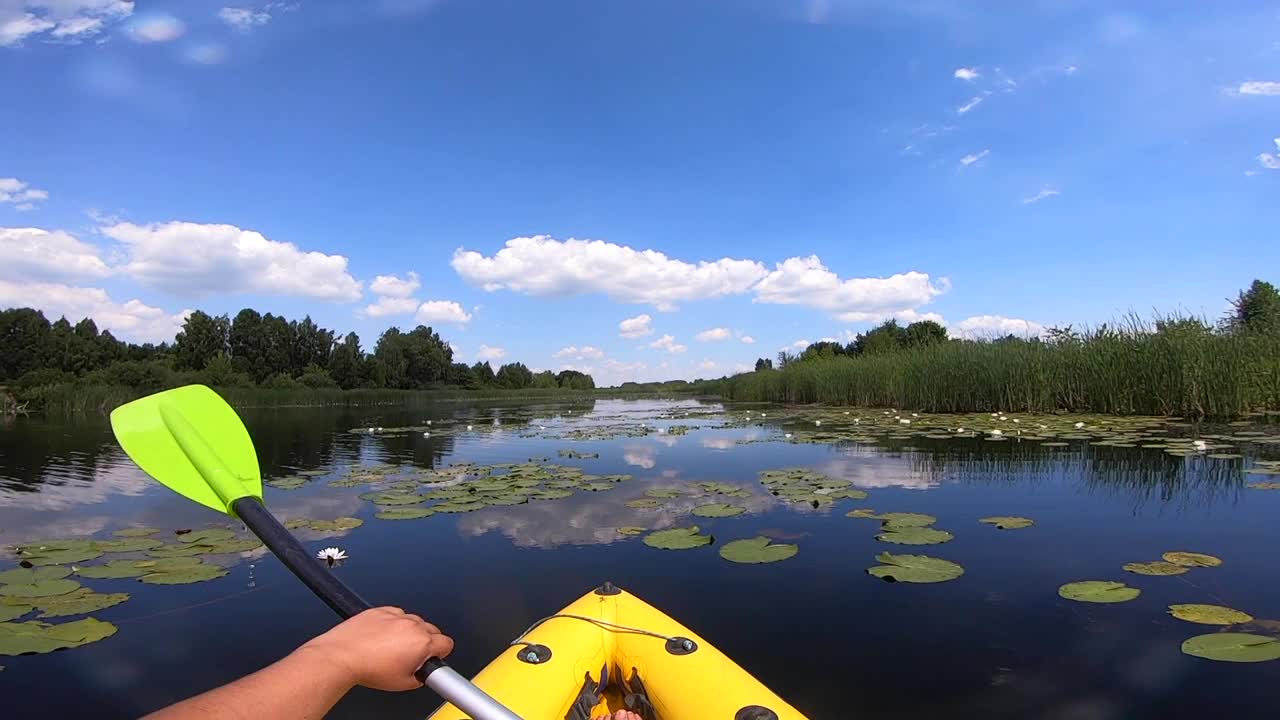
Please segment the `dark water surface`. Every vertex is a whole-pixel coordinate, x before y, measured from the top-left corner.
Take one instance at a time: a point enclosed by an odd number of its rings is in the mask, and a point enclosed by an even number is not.
[[[783,440],[783,426],[725,427],[690,403],[598,401],[589,404],[510,407],[441,404],[427,410],[293,409],[244,413],[266,475],[380,463],[438,467],[457,462],[504,463],[540,456],[596,474],[633,474],[611,492],[581,493],[567,499],[399,522],[376,520],[361,488],[331,488],[325,476],[298,490],[267,489],[268,504],[281,518],[357,516],[366,524],[335,538],[303,534],[310,549],[340,545],[352,558],[336,572],[372,602],[401,605],[427,617],[456,638],[455,668],[473,675],[525,627],[610,578],[702,634],[811,718],[1275,718],[1280,661],[1251,664],[1216,663],[1181,654],[1182,640],[1217,628],[1174,620],[1165,611],[1170,603],[1218,603],[1280,621],[1280,493],[1245,489],[1241,459],[1179,458],[1154,449],[920,438],[871,444],[794,444]],[[93,614],[120,627],[116,636],[84,647],[42,655],[0,658],[0,716],[7,718],[129,718],[258,669],[330,626],[334,617],[270,556],[234,557],[227,577],[193,585],[151,586],[132,580],[85,580],[95,590],[133,593],[128,602]],[[0,546],[41,537],[104,536],[130,523],[174,529],[216,524],[218,516],[155,485],[121,455],[104,420],[69,423],[30,419],[0,427]],[[678,552],[657,550],[615,532],[618,526],[668,527],[694,522],[715,536],[716,544],[763,533],[800,545],[797,558],[760,566],[729,564],[712,547]],[[704,480],[741,484],[753,491],[746,516],[711,520],[687,517],[694,500],[679,498],[657,512],[625,507],[651,486]],[[822,508],[778,502],[758,484],[758,472],[795,465],[850,479],[871,497]],[[875,541],[876,521],[844,517],[854,507],[930,513],[956,540],[937,546],[892,546]],[[882,551],[936,555],[965,565],[960,580],[932,585],[887,584],[864,573]],[[395,694],[355,691],[331,714],[337,718],[419,718],[438,702],[429,692]],[[689,434],[573,440],[528,436],[593,422],[667,426],[687,408],[695,410]],[[1173,577],[1142,577],[1121,571],[1125,562],[1155,560],[1171,549],[1217,554],[1225,565]],[[1137,601],[1113,605],[1080,604],[1058,598],[1061,583],[1112,578],[1143,589]],[[369,436],[346,432],[350,427],[416,425],[433,418],[441,432]],[[988,515],[1024,515],[1037,521],[1030,529],[1002,532],[976,522]],[[563,459],[558,450],[599,452],[599,459]],[[485,431],[464,432],[467,421]]]

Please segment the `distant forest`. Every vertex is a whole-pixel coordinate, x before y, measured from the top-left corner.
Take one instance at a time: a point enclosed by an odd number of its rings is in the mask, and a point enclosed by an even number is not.
[[[122,342],[87,318],[73,324],[64,317],[51,323],[38,309],[18,308],[0,311],[0,382],[21,389],[72,383],[132,387],[144,393],[193,381],[221,387],[381,389],[422,390],[444,387],[465,388],[592,390],[595,386],[592,376],[574,370],[533,372],[520,361],[493,368],[488,362],[458,363],[448,343],[430,327],[419,325],[407,333],[394,326],[381,334],[370,353],[365,352],[355,332],[340,338],[333,331],[317,326],[308,316],[299,321],[246,308],[232,317],[196,311],[187,318],[173,343],[139,344]]]

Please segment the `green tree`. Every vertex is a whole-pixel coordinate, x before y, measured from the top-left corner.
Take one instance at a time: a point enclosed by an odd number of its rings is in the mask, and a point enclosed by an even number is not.
[[[857,335],[853,343],[853,354],[860,355],[886,354],[896,352],[905,345],[905,329],[899,325],[896,320],[891,319],[865,333]]]
[[[910,324],[906,327],[902,335],[904,347],[915,348],[948,341],[948,331],[943,325],[931,320],[922,320]]]
[[[197,309],[184,322],[175,339],[175,349],[177,366],[181,369],[203,370],[215,355],[228,353],[229,346],[230,319],[225,315],[213,317]]]
[[[314,366],[323,367],[327,365],[334,345],[334,333],[316,325],[308,315],[302,321],[291,323],[293,342],[291,357],[291,370],[297,375],[304,373],[308,367]]]
[[[575,370],[564,370],[557,374],[556,379],[556,385],[560,387],[575,390],[590,390],[595,388],[594,379],[588,374]]]
[[[489,362],[486,361],[482,362],[476,362],[471,369],[478,383],[483,386],[489,386],[494,384],[495,380],[495,374]]]
[[[478,385],[478,381],[472,368],[464,363],[453,363],[450,367],[446,378],[446,382],[451,385],[469,388],[473,388]]]
[[[238,312],[232,321],[228,336],[229,352],[236,371],[250,375],[256,382],[261,383],[272,374],[273,369],[268,363],[266,334],[262,316],[256,310],[245,308]]]
[[[521,389],[529,387],[534,379],[532,373],[523,363],[515,362],[502,365],[496,373],[494,382],[500,387],[508,389]]]
[[[1248,290],[1241,292],[1236,300],[1232,301],[1233,311],[1227,318],[1228,324],[1233,331],[1269,335],[1280,335],[1280,295],[1275,286],[1268,282],[1255,279]]]
[[[285,374],[291,376],[297,375],[293,366],[294,346],[294,326],[286,318],[268,313],[262,316],[263,340],[264,372],[270,374]]]
[[[358,335],[353,332],[347,334],[341,343],[336,345],[330,357],[328,368],[329,374],[339,387],[346,389],[358,388],[364,379],[363,365],[364,360]]]
[[[544,370],[533,375],[531,386],[535,388],[554,388],[558,387],[556,374],[549,370]]]
[[[773,360],[766,358],[758,358],[755,364],[755,371],[758,372],[774,369]]]
[[[49,322],[42,313],[31,308],[15,308],[0,311],[0,380],[13,380],[39,367],[47,348],[51,328]]]

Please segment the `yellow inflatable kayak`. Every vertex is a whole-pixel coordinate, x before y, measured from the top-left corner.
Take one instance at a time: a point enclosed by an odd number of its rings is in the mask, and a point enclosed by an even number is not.
[[[631,594],[606,583],[554,614],[537,622],[474,678],[474,683],[524,720],[585,720],[602,717],[620,709],[630,709],[648,720],[806,720],[804,716],[706,641],[660,611]],[[444,705],[431,715],[431,720],[461,720],[467,717],[450,703]]]

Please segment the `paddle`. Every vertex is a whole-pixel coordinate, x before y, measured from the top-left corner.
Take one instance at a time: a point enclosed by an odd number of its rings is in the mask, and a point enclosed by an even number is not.
[[[345,620],[372,606],[341,582],[327,567],[314,560],[298,540],[267,510],[262,500],[262,484],[256,452],[245,426],[232,408],[216,392],[202,385],[190,385],[144,397],[115,409],[110,415],[114,434],[127,455],[151,477],[187,498],[241,520],[314,593]],[[431,658],[416,673],[418,679],[475,720],[517,720],[521,719],[439,659]]]

